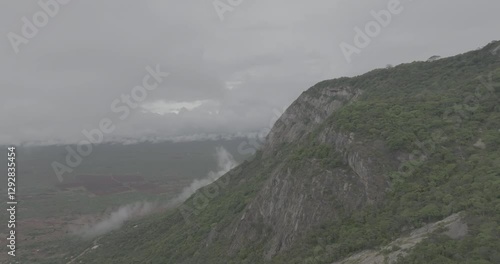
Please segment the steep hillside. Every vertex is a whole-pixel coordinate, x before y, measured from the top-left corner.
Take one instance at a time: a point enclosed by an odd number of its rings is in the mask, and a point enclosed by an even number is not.
[[[461,225],[466,232],[458,237],[439,227],[420,240],[399,259],[400,263],[500,263],[500,103],[500,56],[490,52],[500,44],[495,42],[480,50],[432,62],[415,62],[388,69],[379,69],[357,77],[323,81],[302,94],[276,123],[268,136],[266,145],[252,160],[242,164],[225,175],[217,182],[200,190],[179,208],[130,223],[120,230],[100,238],[96,246],[74,262],[91,263],[332,263],[364,251],[383,249],[398,238],[409,237],[419,228],[459,213]],[[375,263],[375,258],[363,263]]]

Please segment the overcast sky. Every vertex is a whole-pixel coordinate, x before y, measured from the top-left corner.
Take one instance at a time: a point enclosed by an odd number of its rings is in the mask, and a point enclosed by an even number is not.
[[[309,87],[322,80],[361,74],[371,69],[429,58],[433,55],[449,56],[478,48],[500,38],[500,0],[401,0],[398,14],[393,14],[390,22],[373,37],[370,44],[351,56],[349,64],[339,46],[343,42],[354,45],[355,27],[363,29],[373,18],[371,11],[387,10],[390,0],[245,0],[233,7],[239,0],[220,0],[217,11],[212,0],[73,0],[65,5],[49,6],[50,16],[41,14],[42,8],[36,1],[17,0],[0,2],[0,80],[0,144],[17,144],[21,142],[76,142],[83,139],[82,130],[98,129],[100,120],[108,117],[117,128],[105,136],[106,140],[157,138],[184,136],[196,137],[200,135],[244,133],[258,131],[269,126],[279,113]],[[149,74],[145,67],[157,68],[170,74],[125,117],[111,110],[112,102],[131,92]],[[24,17],[31,23],[36,16],[36,34],[26,29]]]

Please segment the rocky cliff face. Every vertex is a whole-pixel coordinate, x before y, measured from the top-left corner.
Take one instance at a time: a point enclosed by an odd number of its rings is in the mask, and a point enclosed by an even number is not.
[[[269,259],[281,252],[288,250],[295,241],[311,229],[326,221],[338,217],[340,211],[349,212],[381,199],[388,184],[382,168],[395,164],[381,142],[370,143],[359,141],[354,133],[342,132],[335,127],[335,120],[327,121],[331,114],[345,105],[354,102],[363,91],[346,86],[332,87],[324,88],[315,93],[310,92],[304,93],[290,106],[276,123],[268,136],[262,159],[280,158],[283,162],[275,168],[255,198],[246,208],[241,218],[234,221],[230,228],[231,243],[230,254],[234,254],[252,244],[264,244],[266,249],[263,258]],[[299,166],[290,166],[289,160],[291,155],[287,145],[306,145],[312,142],[332,149],[339,157],[343,166],[327,168],[314,158],[299,159]]]
[[[265,154],[272,155],[280,146],[280,144],[297,142],[318,127],[335,111],[347,103],[354,101],[361,95],[362,91],[348,86],[341,86],[337,87],[327,87],[323,89],[318,89],[317,93],[308,92],[304,92],[284,113],[277,121],[267,137],[267,143],[263,150]]]

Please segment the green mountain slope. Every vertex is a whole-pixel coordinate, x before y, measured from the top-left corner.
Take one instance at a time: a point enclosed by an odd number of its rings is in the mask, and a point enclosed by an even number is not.
[[[98,248],[90,250],[76,261],[84,263],[334,263],[362,250],[379,249],[423,226],[459,213],[462,233],[436,229],[399,259],[399,263],[500,263],[500,55],[491,53],[500,43],[494,41],[482,49],[453,57],[430,62],[415,62],[388,69],[379,69],[357,77],[323,81],[302,94],[276,123],[268,137],[266,145],[252,160],[242,164],[211,185],[200,190],[179,208],[130,223],[123,228],[99,239]]]

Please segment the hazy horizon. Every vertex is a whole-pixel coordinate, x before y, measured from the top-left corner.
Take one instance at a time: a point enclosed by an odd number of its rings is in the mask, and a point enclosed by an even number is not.
[[[387,7],[390,1],[380,0],[368,2],[339,0],[310,2],[281,0],[269,2],[239,1],[237,5],[216,8],[211,1],[194,3],[152,0],[144,1],[61,1],[57,6],[44,7],[37,2],[8,1],[2,3],[0,33],[6,37],[1,43],[0,84],[6,93],[0,100],[2,129],[0,133],[0,144],[6,145],[30,142],[39,144],[74,143],[87,139],[82,132],[99,128],[102,120],[109,129],[102,140],[119,142],[172,139],[192,140],[234,135],[242,136],[268,129],[281,113],[306,89],[322,80],[361,74],[372,69],[409,62],[425,60],[434,55],[449,56],[476,49],[500,37],[496,28],[500,3],[489,1],[417,1],[401,0],[396,12],[385,22],[382,14],[382,28],[370,42],[347,60],[341,49],[342,43],[353,45],[358,27],[362,29]],[[133,90],[138,86],[143,85],[145,77],[150,90]],[[46,22],[39,15],[42,11],[48,13]],[[140,101],[129,99],[132,92]],[[43,20],[33,24],[33,17]]]

